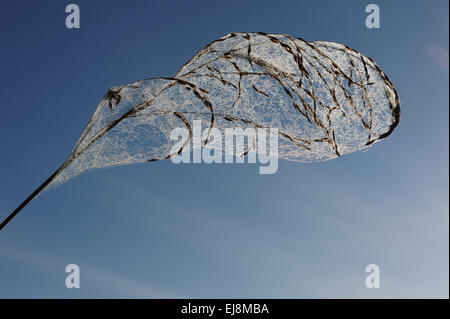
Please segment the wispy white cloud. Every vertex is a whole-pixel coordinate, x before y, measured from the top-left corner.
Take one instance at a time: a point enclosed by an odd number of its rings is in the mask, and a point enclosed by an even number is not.
[[[427,50],[428,48],[428,53],[433,60],[440,66],[448,72],[449,70],[449,53],[448,49],[445,49],[440,46],[436,44],[429,44]]]
[[[176,297],[171,294],[165,293],[153,288],[146,284],[134,279],[103,269],[87,265],[84,263],[80,263],[81,273],[81,281],[95,282],[104,290],[115,292],[119,297],[142,298],[171,298]],[[0,245],[0,256],[25,264],[60,273],[66,268],[60,266],[67,264],[64,260],[49,256],[25,250],[16,246],[7,245]]]

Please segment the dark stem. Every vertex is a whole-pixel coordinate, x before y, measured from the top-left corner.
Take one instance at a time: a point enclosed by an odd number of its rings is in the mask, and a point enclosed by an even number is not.
[[[59,174],[62,169],[66,167],[66,163],[65,163],[57,170],[41,185],[27,198],[0,224],[0,231],[32,200],[47,186],[52,182],[55,177]]]

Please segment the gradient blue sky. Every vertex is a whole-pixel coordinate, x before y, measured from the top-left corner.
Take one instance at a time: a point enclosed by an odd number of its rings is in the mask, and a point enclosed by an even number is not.
[[[397,87],[403,111],[399,128],[387,139],[367,150],[327,162],[310,164],[281,161],[276,175],[259,175],[257,164],[176,165],[169,161],[127,166],[86,173],[38,197],[0,233],[0,297],[49,297],[68,298],[91,297],[210,297],[318,298],[449,297],[449,75],[448,67],[449,1],[135,1],[80,1],[81,30],[65,29],[65,7],[70,1],[3,1],[0,13],[0,106],[2,113],[0,120],[0,219],[4,218],[66,159],[100,100],[109,87],[153,76],[171,76],[204,45],[231,31],[263,31],[269,33],[285,33],[312,41],[323,40],[345,43],[375,60]],[[381,10],[381,29],[366,29],[364,7],[370,3],[378,3]],[[377,263],[381,269],[381,288],[368,290],[364,285],[366,264]],[[81,289],[65,289],[65,265],[77,263],[81,269]]]

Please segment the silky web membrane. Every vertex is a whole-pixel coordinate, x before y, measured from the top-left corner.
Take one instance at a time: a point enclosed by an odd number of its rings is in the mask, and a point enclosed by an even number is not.
[[[93,117],[75,147],[67,165],[61,169],[49,186],[58,185],[83,172],[90,169],[165,159],[175,154],[169,152],[174,142],[169,139],[170,133],[174,128],[184,126],[191,131],[191,122],[199,120],[210,128],[232,127],[278,128],[279,139],[278,152],[280,158],[296,161],[306,162],[327,160],[362,149],[389,135],[398,124],[400,113],[399,99],[394,86],[373,60],[342,44],[327,42],[309,42],[286,35],[257,33],[230,33],[208,45],[183,66],[173,78],[151,78],[110,89],[100,103]]]
[[[192,134],[191,122],[200,120],[205,129],[245,128],[264,129],[277,128],[278,156],[283,159],[303,162],[324,161],[363,149],[390,135],[400,122],[400,105],[398,95],[393,84],[373,60],[343,44],[322,41],[312,42],[282,34],[248,33],[237,32],[227,34],[204,47],[172,77],[150,78],[110,89],[99,104],[93,116],[66,162],[10,215],[15,214],[40,192],[59,185],[87,170],[166,159],[181,153],[190,142],[189,138],[177,151],[170,150],[176,141],[170,140],[170,132],[176,128],[185,127]],[[234,153],[234,148],[223,148],[224,153]],[[247,146],[254,145],[256,141],[249,141]],[[204,145],[209,140],[206,135]]]

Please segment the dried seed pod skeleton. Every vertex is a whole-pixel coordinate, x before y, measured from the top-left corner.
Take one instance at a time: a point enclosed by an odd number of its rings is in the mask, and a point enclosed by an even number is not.
[[[400,122],[400,107],[398,95],[393,84],[373,60],[345,45],[329,42],[310,42],[283,34],[243,33],[229,33],[208,45],[183,66],[174,77],[147,79],[110,89],[98,106],[96,111],[67,161],[34,192],[0,225],[0,230],[40,192],[60,184],[89,169],[166,159],[178,153],[187,143],[176,152],[169,152],[174,142],[169,139],[170,133],[175,127],[185,126],[192,134],[191,121],[201,119],[209,128],[240,127],[244,129],[248,127],[265,129],[278,128],[279,144],[278,154],[280,158],[297,161],[323,161],[362,149],[390,135]]]

